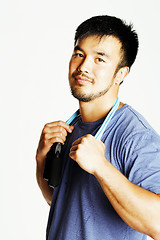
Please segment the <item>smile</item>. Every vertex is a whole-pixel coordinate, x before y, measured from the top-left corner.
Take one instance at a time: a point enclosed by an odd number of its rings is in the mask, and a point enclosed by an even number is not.
[[[75,79],[77,83],[81,85],[85,85],[92,84],[92,80],[89,79],[81,76],[76,76]]]

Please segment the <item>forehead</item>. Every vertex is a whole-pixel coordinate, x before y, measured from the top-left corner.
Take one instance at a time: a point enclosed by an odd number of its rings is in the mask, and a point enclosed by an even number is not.
[[[101,52],[106,54],[110,56],[115,55],[121,56],[121,49],[122,45],[120,41],[116,37],[112,36],[105,36],[101,37],[97,36],[93,35],[95,36],[89,36],[80,40],[77,41],[75,47],[75,49],[79,49],[78,48],[85,52],[95,53],[96,52]]]

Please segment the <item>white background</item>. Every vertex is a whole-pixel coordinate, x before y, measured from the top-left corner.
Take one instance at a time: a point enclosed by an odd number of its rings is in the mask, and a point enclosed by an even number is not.
[[[113,0],[83,0],[79,1],[71,0],[63,1],[45,0],[1,0],[0,5],[0,107],[0,167],[1,171],[0,178],[0,239],[7,240],[44,240],[49,208],[45,202],[37,185],[35,175],[35,154],[41,131],[45,123],[60,119],[65,120],[78,108],[78,105],[71,95],[68,84],[68,63],[72,52],[73,46],[74,33],[77,26],[84,20],[94,15],[104,14],[113,15],[124,19],[128,22],[132,22],[139,35],[140,45],[139,53],[136,62],[132,68],[130,73],[126,80],[120,88],[120,100],[131,105],[145,116],[151,125],[160,133],[160,116],[159,101],[160,81],[159,76],[160,66],[160,34],[159,30],[160,16],[159,12],[160,8],[159,0],[123,0],[119,1]]]

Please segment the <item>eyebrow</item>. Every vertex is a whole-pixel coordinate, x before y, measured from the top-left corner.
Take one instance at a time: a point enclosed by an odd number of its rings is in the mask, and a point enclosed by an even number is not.
[[[94,51],[94,55],[95,54],[106,57],[106,58],[110,59],[109,55],[104,52],[98,51]],[[74,48],[74,51],[77,51],[78,50],[83,52],[83,49],[78,45],[77,44]]]
[[[79,50],[79,51],[83,51],[82,47],[81,49],[80,46],[76,45],[74,48],[74,51]]]
[[[103,56],[107,58],[110,58],[109,55],[103,52],[95,51],[95,54],[97,54],[101,56]]]

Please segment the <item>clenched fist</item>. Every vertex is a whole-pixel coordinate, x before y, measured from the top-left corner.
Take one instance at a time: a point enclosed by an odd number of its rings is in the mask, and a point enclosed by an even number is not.
[[[106,161],[105,154],[105,146],[100,140],[96,140],[92,135],[88,134],[76,140],[72,145],[69,156],[75,161],[78,163],[81,168],[89,173],[94,174],[101,164],[105,162],[103,161]]]

